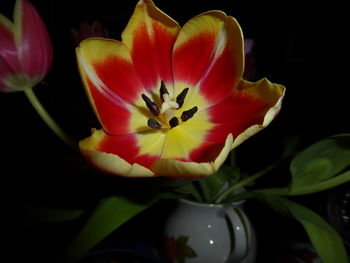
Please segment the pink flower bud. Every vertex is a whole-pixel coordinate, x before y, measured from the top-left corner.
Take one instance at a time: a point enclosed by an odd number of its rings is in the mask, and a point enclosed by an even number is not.
[[[52,61],[52,47],[50,39],[44,23],[35,9],[27,0],[17,0],[15,5],[13,22],[4,16],[0,14],[0,91],[5,92],[9,92],[22,91],[27,88],[31,88],[38,84],[45,76],[50,68]]]

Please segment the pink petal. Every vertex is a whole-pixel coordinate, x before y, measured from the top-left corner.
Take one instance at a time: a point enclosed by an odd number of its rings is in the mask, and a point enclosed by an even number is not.
[[[1,22],[4,22],[0,20],[0,57],[2,61],[1,63],[0,72],[0,76],[4,76],[4,72],[10,72],[13,74],[19,73],[22,71],[18,58],[18,56],[14,38],[13,34],[9,28],[4,24]]]
[[[18,50],[18,55],[24,72],[31,77],[44,77],[50,67],[52,60],[52,49],[51,42],[44,23],[35,9],[27,0],[17,0],[15,8],[14,20],[15,26],[15,37]]]

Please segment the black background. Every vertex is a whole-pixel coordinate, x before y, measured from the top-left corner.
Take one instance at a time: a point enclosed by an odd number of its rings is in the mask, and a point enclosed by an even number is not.
[[[256,80],[263,77],[286,86],[287,92],[280,115],[265,130],[251,138],[237,149],[239,164],[248,172],[255,172],[279,158],[285,140],[291,136],[299,136],[299,149],[304,147],[324,137],[339,133],[349,132],[349,74],[350,20],[345,7],[336,2],[331,4],[319,3],[309,6],[293,1],[281,1],[277,4],[262,1],[258,4],[248,1],[230,1],[224,0],[208,1],[170,1],[158,0],[156,5],[182,25],[193,16],[210,9],[219,9],[236,18],[241,25],[245,37],[255,39],[254,55],[256,66]],[[0,229],[3,233],[1,240],[8,245],[2,247],[14,258],[14,262],[27,258],[43,258],[49,262],[58,256],[78,230],[81,222],[58,224],[39,224],[27,218],[21,208],[29,203],[52,204],[58,207],[93,207],[101,196],[112,190],[111,186],[119,183],[118,179],[92,172],[80,157],[63,144],[43,123],[28,103],[23,93],[0,94],[1,177],[0,185],[2,213],[0,221]],[[77,72],[73,42],[70,30],[85,21],[90,23],[97,19],[108,29],[110,38],[119,39],[137,1],[70,1],[50,1],[32,0],[32,4],[36,7],[46,24],[53,43],[54,53],[53,65],[45,81],[49,85],[36,87],[35,91],[51,115],[77,140],[88,136],[91,127],[99,126],[90,108]],[[326,193],[297,199],[322,213],[325,208]],[[259,232],[265,234],[266,228],[276,230],[272,238],[280,231],[289,231],[283,227],[277,227],[274,223],[268,226],[256,219]],[[13,1],[0,1],[0,13],[12,18]],[[267,215],[267,220],[282,220],[275,214],[266,213],[265,208],[258,208],[253,205],[252,216],[262,213]],[[154,208],[152,217],[161,212]],[[279,178],[271,183],[287,180]],[[284,179],[289,174],[280,174]]]

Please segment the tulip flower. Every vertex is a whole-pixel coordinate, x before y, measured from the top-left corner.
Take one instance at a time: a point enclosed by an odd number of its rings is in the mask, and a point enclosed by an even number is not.
[[[82,153],[95,167],[104,172],[125,177],[149,177],[160,176],[185,179],[194,179],[206,177],[216,172],[226,159],[230,151],[248,138],[268,125],[279,112],[284,94],[284,87],[264,79],[257,82],[250,82],[242,79],[244,67],[244,49],[242,32],[237,20],[221,11],[209,11],[192,18],[181,28],[178,23],[157,8],[151,0],[140,0],[137,5],[122,35],[122,41],[100,38],[94,38],[83,41],[76,50],[78,64],[83,83],[92,106],[102,126],[99,130],[93,128],[91,136],[81,141],[79,145]]]
[[[0,91],[5,92],[9,92],[22,91],[35,86],[42,80],[49,70],[52,60],[52,48],[50,39],[45,26],[39,15],[32,5],[26,0],[17,0],[15,4],[14,13],[14,22],[11,21],[0,13]]]
[[[78,30],[74,29],[71,29],[71,34],[74,42],[77,46],[83,40],[93,37],[107,37],[108,35],[108,31],[102,25],[100,21],[95,21],[90,25],[85,22],[80,24]]]

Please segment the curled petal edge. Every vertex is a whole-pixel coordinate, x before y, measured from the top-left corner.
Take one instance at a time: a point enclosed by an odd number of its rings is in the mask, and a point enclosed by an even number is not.
[[[220,167],[226,159],[231,149],[231,146],[233,142],[233,138],[232,134],[229,134],[226,139],[225,145],[215,160],[211,162],[204,162],[200,163],[192,162],[185,162],[177,160],[171,159],[160,159],[154,162],[151,169],[159,176],[167,177],[177,179],[198,179],[202,178],[207,177],[216,172]]]
[[[238,146],[246,140],[269,125],[272,120],[277,116],[280,110],[282,105],[282,101],[285,95],[285,87],[282,85],[274,83],[269,82],[266,78],[264,81],[267,85],[271,86],[275,86],[276,89],[280,89],[281,90],[281,94],[275,105],[272,106],[266,113],[262,124],[258,124],[251,126],[244,131],[235,138],[231,147],[231,151],[232,150]]]

